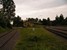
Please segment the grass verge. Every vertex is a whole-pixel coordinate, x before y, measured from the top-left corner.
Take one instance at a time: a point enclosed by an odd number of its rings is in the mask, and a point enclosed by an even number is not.
[[[60,39],[57,39],[59,38],[54,36],[54,35],[43,28],[35,28],[34,32],[32,29],[33,28],[24,28],[20,29],[20,39],[17,43],[15,49],[16,50],[67,50],[67,44],[62,41],[64,40]]]
[[[11,29],[5,28],[5,29],[1,27],[0,28],[0,34],[1,34],[10,30]]]

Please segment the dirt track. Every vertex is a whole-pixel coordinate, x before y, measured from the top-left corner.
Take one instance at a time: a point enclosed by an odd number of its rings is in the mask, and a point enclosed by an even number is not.
[[[11,32],[0,38],[0,50],[13,50],[13,49],[15,45],[17,40],[18,40],[19,36],[19,33],[16,29]]]

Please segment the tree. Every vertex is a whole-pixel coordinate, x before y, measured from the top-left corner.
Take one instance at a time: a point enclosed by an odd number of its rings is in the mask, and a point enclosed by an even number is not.
[[[18,27],[23,27],[23,19],[22,21],[20,16],[18,16],[14,18],[13,21],[13,26]]]
[[[66,26],[67,24],[67,17],[66,17],[64,22],[65,24]]]
[[[3,15],[3,9],[1,7],[0,12],[0,26],[4,28],[8,25],[6,25],[6,20]]]
[[[35,20],[36,24],[38,22],[38,18],[36,18]]]
[[[62,13],[59,18],[59,22],[61,26],[62,25],[64,24],[64,18]]]
[[[60,18],[61,21],[64,20],[63,13],[62,15],[61,13]]]
[[[19,25],[20,27],[24,27],[23,22],[24,24],[23,20],[21,20]]]
[[[35,23],[36,20],[33,18],[28,18],[28,22]]]
[[[47,25],[51,25],[50,18],[48,16],[47,21]]]
[[[4,7],[1,9],[0,15],[1,13],[0,17],[1,21],[0,19],[0,24],[2,27],[6,27],[11,28],[11,24],[10,23],[12,19],[15,15],[14,11],[15,13],[15,5],[13,1],[14,0],[0,0],[0,4]]]
[[[59,21],[60,23],[58,15],[56,15],[54,23],[54,25],[59,25]]]
[[[47,25],[47,20],[45,19],[43,19],[42,22],[43,25]]]
[[[38,21],[38,25],[39,23],[40,25],[44,23],[41,22],[43,22],[40,18]]]
[[[2,0],[3,9],[4,15],[4,16],[10,20],[15,16],[15,5],[13,1],[14,0]]]

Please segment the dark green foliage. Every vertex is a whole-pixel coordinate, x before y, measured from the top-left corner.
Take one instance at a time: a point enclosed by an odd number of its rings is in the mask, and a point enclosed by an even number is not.
[[[4,7],[0,9],[0,26],[4,28],[9,27],[7,28],[12,28],[11,24],[10,23],[13,18],[15,15],[14,11],[15,13],[15,5],[13,1],[14,0],[0,0],[0,4]]]
[[[27,21],[36,25],[41,25],[42,24],[42,20],[37,18],[28,18],[28,20]]]
[[[64,24],[64,18],[62,14],[61,14],[59,18],[59,22],[61,26],[62,25]]]
[[[27,21],[32,23],[36,25],[38,24],[39,25],[43,24],[41,25],[52,26],[64,26],[65,25],[66,27],[67,23],[67,16],[64,20],[64,17],[62,13],[60,16],[56,15],[55,20],[51,21],[49,17],[46,19],[40,20],[42,19],[34,18],[36,19],[32,18],[28,18]]]
[[[35,22],[38,22],[38,18],[37,19],[36,17]]]
[[[8,28],[12,28],[11,24],[10,23],[9,19],[7,19],[6,22],[7,22],[7,26]]]
[[[37,21],[37,20],[33,18],[28,18],[28,21],[32,23],[38,22]]]
[[[55,18],[55,20],[51,21],[50,18],[47,18],[47,20],[45,19],[42,20],[42,24],[45,25],[52,26],[50,25],[55,26],[60,26],[67,25],[67,16],[64,20],[64,17],[62,13],[58,18],[58,14]]]
[[[0,26],[4,28],[6,27],[6,21],[5,23],[6,20],[3,15],[2,8],[0,11]]]
[[[51,25],[49,16],[47,19],[47,25],[51,26],[49,25]]]
[[[41,25],[42,24],[42,20],[40,19],[39,18],[38,23]]]
[[[47,25],[47,20],[45,19],[43,19],[42,23],[43,25]]]
[[[47,20],[45,19],[42,20],[42,24],[45,25],[46,25],[50,26],[51,24],[50,18],[47,18]]]
[[[23,27],[23,20],[20,20],[22,19],[18,16],[14,18],[13,21],[13,26],[22,27]]]
[[[67,25],[67,16],[64,21],[64,24]]]
[[[0,12],[0,26],[4,28],[7,28],[5,27],[11,28],[10,20],[5,17],[4,17],[2,12]]]
[[[3,8],[4,16],[8,18],[9,19],[13,18],[15,15],[14,11],[15,13],[15,5],[13,1],[14,0],[2,0],[3,6]]]
[[[60,25],[59,23],[60,21],[58,15],[56,16],[54,21],[52,21],[52,25],[57,25],[55,26]]]
[[[19,26],[24,27],[23,24],[23,20],[21,20],[19,24]]]
[[[65,23],[64,19],[65,20],[63,16],[63,14],[61,14],[60,17],[56,16],[54,23],[56,25],[66,25],[63,23]]]

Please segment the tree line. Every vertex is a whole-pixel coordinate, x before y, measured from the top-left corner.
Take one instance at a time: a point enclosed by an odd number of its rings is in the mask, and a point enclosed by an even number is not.
[[[58,14],[55,18],[55,20],[50,20],[49,16],[47,19],[41,19],[43,20],[36,18],[37,19],[32,18],[28,18],[27,21],[32,23],[35,24],[43,25],[48,26],[67,26],[67,16],[65,19],[62,13],[59,17]]]
[[[58,14],[55,18],[55,20],[51,21],[50,18],[48,18],[46,19],[48,20],[44,19],[41,21],[43,25],[54,26],[67,26],[67,16],[65,19],[62,13],[59,17]]]
[[[12,0],[0,0],[0,5],[2,5],[2,8],[0,8],[0,27],[7,28],[12,28],[13,26],[16,27],[24,27],[36,25],[40,25],[51,26],[60,26],[67,25],[67,16],[65,19],[62,13],[59,17],[58,14],[55,18],[55,20],[51,21],[49,17],[46,19],[42,19],[42,20],[37,18],[33,19],[35,18],[27,18],[27,19],[23,21],[20,16],[17,16],[16,18],[15,13],[15,6],[16,8],[14,1]],[[13,22],[13,25],[10,23]]]
[[[15,6],[16,8],[14,1],[12,0],[0,0],[0,5],[2,5],[2,8],[0,8],[0,27],[6,28],[19,27],[23,27],[23,19],[22,21],[20,16],[17,16],[16,18],[15,13]],[[10,23],[13,22],[13,24]]]

